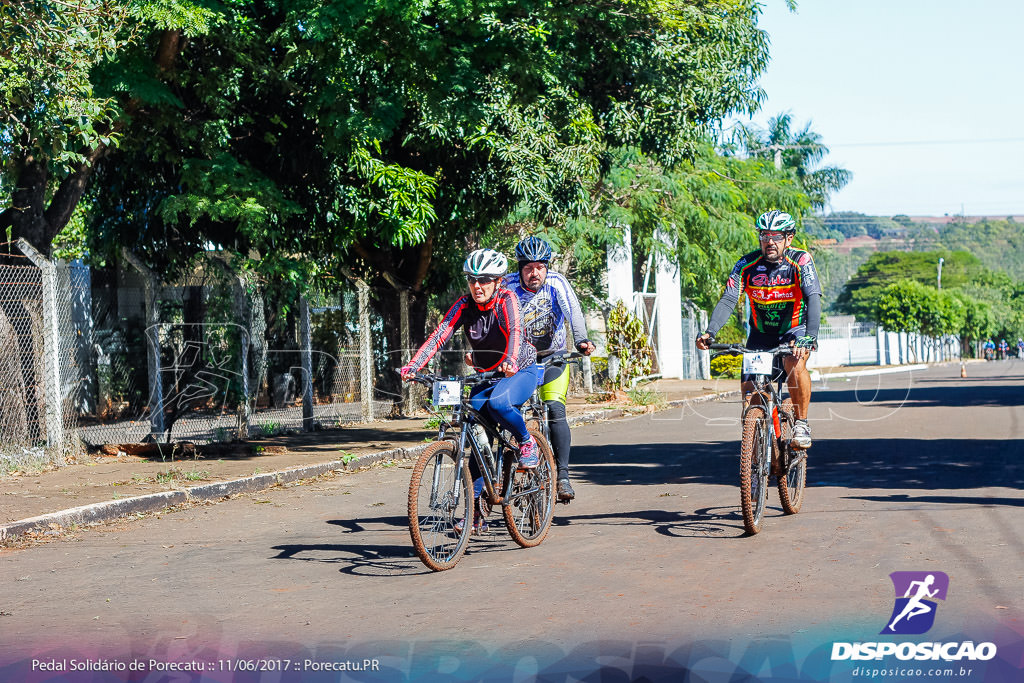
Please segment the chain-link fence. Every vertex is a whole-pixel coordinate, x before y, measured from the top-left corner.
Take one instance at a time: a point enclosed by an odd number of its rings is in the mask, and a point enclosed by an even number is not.
[[[84,382],[81,363],[87,323],[82,308],[88,288],[88,277],[81,267],[47,259],[25,243],[4,243],[0,255],[0,471],[50,462],[62,462],[75,443],[72,434],[79,405],[80,390]]]
[[[325,287],[304,296],[270,289],[233,271],[228,261],[211,254],[199,255],[179,278],[164,282],[131,253],[125,253],[122,268],[96,273],[92,287],[93,357],[96,379],[94,397],[81,417],[80,438],[89,445],[160,440],[210,442],[337,426],[378,417],[392,405],[389,400],[363,400],[372,394],[373,374],[362,373],[365,358],[372,358],[372,344],[366,339],[367,353],[359,353],[360,321],[358,296],[348,287]]]

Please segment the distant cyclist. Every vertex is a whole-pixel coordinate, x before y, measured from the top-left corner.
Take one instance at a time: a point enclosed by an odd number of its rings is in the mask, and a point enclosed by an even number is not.
[[[1001,339],[998,346],[999,356],[1000,360],[1007,360],[1009,353],[1009,345],[1005,339]]]
[[[996,345],[990,338],[982,345],[984,360],[994,360],[995,356]]]
[[[471,348],[471,361],[478,371],[498,370],[507,376],[496,383],[477,385],[471,393],[470,403],[475,410],[482,411],[512,433],[520,445],[520,465],[525,468],[535,468],[539,461],[539,448],[528,432],[524,419],[517,407],[526,402],[536,387],[539,376],[536,364],[536,348],[527,341],[515,295],[501,286],[500,281],[507,271],[508,259],[498,251],[481,249],[469,254],[463,265],[470,293],[461,297],[450,307],[439,325],[406,366],[400,369],[403,380],[424,367],[437,351],[441,349],[457,329],[462,328]]]
[[[503,285],[514,292],[518,299],[528,340],[540,351],[558,351],[567,349],[565,321],[569,321],[576,349],[588,356],[596,346],[588,340],[584,318],[575,292],[565,277],[548,269],[553,254],[550,245],[539,237],[531,236],[520,241],[516,248],[517,272],[506,276]],[[547,367],[539,391],[540,398],[547,404],[552,448],[557,462],[557,495],[560,500],[567,501],[575,497],[569,478],[569,460],[571,445],[571,433],[566,417],[566,399],[570,377],[568,365]]]
[[[1018,338],[1017,346],[1018,354],[1018,359],[1024,359],[1024,338]]]
[[[810,352],[815,349],[821,314],[821,288],[810,253],[791,247],[795,231],[795,222],[789,214],[775,209],[761,214],[756,223],[761,248],[744,256],[736,264],[728,280],[725,291],[712,313],[708,329],[697,338],[696,347],[707,350],[720,329],[726,324],[742,293],[747,295],[750,305],[750,333],[745,346],[755,350],[767,350],[788,342],[794,355],[782,357],[790,394],[794,402],[796,417],[792,442],[795,447],[805,449],[811,446],[812,441],[807,419],[811,393],[811,380],[805,365]],[[743,376],[741,385],[744,397],[753,389],[752,377]]]

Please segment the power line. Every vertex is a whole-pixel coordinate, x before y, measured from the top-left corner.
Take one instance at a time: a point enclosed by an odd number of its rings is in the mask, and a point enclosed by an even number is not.
[[[830,149],[834,147],[877,147],[900,146],[945,145],[974,144],[994,144],[1024,142],[1024,137],[1011,138],[964,139],[936,140],[875,141],[868,142],[822,143],[795,145],[787,145],[773,144],[766,146],[749,149],[747,153],[770,152],[778,150],[823,149]]]

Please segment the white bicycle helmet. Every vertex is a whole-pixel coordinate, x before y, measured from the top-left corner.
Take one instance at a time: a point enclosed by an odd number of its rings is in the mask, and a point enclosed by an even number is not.
[[[479,249],[470,253],[464,262],[463,271],[467,276],[500,278],[506,274],[508,269],[508,259],[501,253],[491,249]]]
[[[787,233],[792,233],[796,231],[795,221],[790,214],[773,209],[765,212],[758,217],[756,224],[758,231],[779,231]]]

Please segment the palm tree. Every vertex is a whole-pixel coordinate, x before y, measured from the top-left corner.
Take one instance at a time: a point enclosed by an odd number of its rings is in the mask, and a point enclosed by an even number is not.
[[[820,134],[812,131],[810,121],[801,129],[794,133],[791,112],[784,112],[770,118],[766,129],[739,125],[737,142],[747,154],[754,157],[773,158],[777,169],[791,171],[809,198],[813,209],[823,209],[827,203],[830,195],[846,186],[852,178],[852,172],[836,166],[827,166],[815,168],[829,151],[822,143]]]

